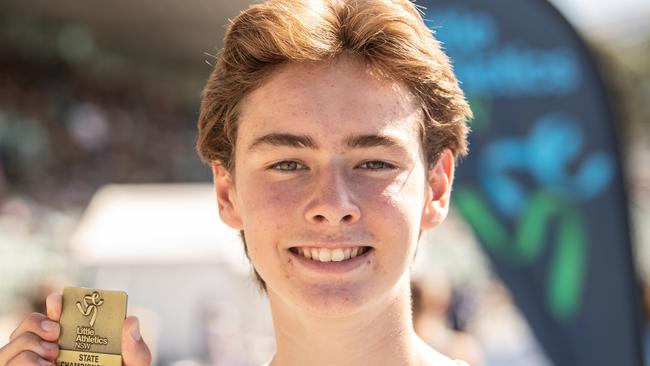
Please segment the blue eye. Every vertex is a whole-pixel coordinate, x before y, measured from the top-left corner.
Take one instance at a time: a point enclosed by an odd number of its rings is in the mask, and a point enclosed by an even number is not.
[[[395,166],[389,163],[382,161],[369,161],[361,164],[360,166],[367,166],[367,169],[372,170],[393,169],[397,168]]]
[[[269,168],[273,170],[284,171],[290,171],[303,170],[304,165],[294,161],[281,161],[270,166]],[[302,166],[303,168],[299,168],[298,166]]]

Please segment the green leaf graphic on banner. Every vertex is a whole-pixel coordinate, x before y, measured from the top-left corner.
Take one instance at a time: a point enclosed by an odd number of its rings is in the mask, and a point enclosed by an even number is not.
[[[549,282],[553,284],[547,294],[547,304],[555,315],[564,320],[571,317],[577,306],[578,299],[582,294],[582,287],[584,280],[586,257],[586,233],[583,221],[577,209],[567,209],[561,219],[561,224],[557,240],[557,248],[553,253],[549,275]]]
[[[513,233],[509,233],[505,227],[492,212],[489,207],[479,195],[470,189],[460,188],[454,192],[454,201],[456,206],[472,227],[481,241],[492,254],[515,265],[524,266],[530,265],[539,259],[548,236],[556,242],[552,248],[546,290],[546,302],[551,313],[558,319],[566,321],[576,314],[582,294],[586,259],[586,233],[583,221],[577,208],[549,192],[538,192],[532,196]],[[556,235],[550,232],[549,228],[555,221],[557,229]]]

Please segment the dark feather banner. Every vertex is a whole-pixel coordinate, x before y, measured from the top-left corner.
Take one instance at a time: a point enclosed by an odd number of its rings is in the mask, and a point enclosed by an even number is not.
[[[454,62],[454,68],[475,114],[470,141],[470,155],[458,168],[452,202],[470,225],[551,360],[558,366],[642,365],[639,287],[632,261],[626,198],[614,116],[608,103],[606,90],[585,44],[565,19],[547,2],[540,0],[438,0],[416,2],[424,8],[426,20]]]

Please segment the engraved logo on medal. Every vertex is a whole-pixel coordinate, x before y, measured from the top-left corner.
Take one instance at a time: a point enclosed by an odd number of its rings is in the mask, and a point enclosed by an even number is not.
[[[100,294],[96,291],[91,294],[84,296],[83,301],[84,301],[85,309],[79,300],[76,305],[81,314],[87,317],[92,314],[89,325],[93,327],[96,320],[97,312],[97,308],[103,304],[104,300],[100,298]]]
[[[83,298],[83,304],[80,300],[76,302],[76,307],[83,316],[90,317],[89,326],[76,326],[75,349],[87,351],[91,350],[93,345],[104,346],[108,345],[108,338],[98,335],[93,327],[97,319],[98,307],[102,305],[104,301],[100,296],[99,292],[95,291],[93,293],[85,295]]]

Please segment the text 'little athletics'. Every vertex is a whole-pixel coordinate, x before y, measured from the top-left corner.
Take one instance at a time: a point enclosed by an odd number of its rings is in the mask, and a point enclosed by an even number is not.
[[[87,327],[77,326],[76,330],[75,345],[76,350],[90,350],[92,345],[101,345],[105,346],[108,345],[108,339],[95,334],[95,330],[91,327]]]

